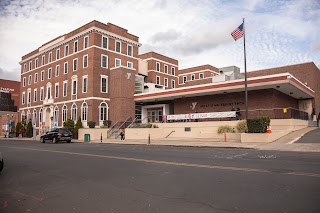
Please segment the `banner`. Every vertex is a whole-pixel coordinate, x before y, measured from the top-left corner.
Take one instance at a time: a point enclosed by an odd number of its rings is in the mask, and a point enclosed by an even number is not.
[[[231,118],[236,117],[236,111],[229,111],[225,112],[220,112],[202,113],[186,114],[168,115],[167,116],[167,120],[180,120],[195,119],[199,119],[216,118]]]

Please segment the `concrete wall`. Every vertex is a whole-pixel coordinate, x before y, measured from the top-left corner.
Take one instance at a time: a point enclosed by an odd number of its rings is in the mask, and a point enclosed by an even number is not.
[[[86,134],[90,134],[90,139],[91,141],[100,139],[102,133],[102,138],[105,139],[107,138],[107,133],[109,129],[107,128],[81,128],[83,129],[79,129],[78,140],[83,141],[84,141],[84,135]]]

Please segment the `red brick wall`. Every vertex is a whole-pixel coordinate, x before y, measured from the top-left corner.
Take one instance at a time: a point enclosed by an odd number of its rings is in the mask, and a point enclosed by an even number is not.
[[[18,107],[19,109],[20,103],[20,82],[16,81],[15,81],[0,79],[0,88],[8,89],[12,89],[15,91],[11,91],[8,93],[11,93],[11,99],[15,100],[14,101],[14,105]]]

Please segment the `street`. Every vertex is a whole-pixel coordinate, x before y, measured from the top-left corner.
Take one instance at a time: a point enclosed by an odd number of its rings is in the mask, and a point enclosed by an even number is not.
[[[71,143],[65,143],[53,144],[49,142],[44,144],[32,141],[0,140],[0,149],[6,165],[0,175],[0,212],[36,212],[40,213],[51,212],[139,212],[279,212],[320,212],[320,153],[267,151],[248,149],[234,149],[162,146]]]

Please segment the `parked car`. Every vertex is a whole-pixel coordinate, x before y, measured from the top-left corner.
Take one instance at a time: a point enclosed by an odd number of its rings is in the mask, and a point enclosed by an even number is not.
[[[56,128],[48,131],[44,134],[40,136],[40,141],[41,143],[45,143],[47,141],[52,141],[53,143],[57,143],[61,141],[65,141],[68,143],[70,143],[72,139],[72,133],[66,128]]]
[[[4,165],[4,161],[2,157],[1,152],[0,153],[0,173],[3,169]]]

